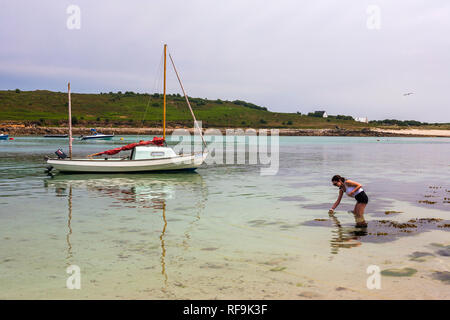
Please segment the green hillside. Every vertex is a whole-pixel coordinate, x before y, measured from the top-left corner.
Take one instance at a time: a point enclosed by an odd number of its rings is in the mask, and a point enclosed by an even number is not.
[[[254,127],[303,128],[334,128],[336,125],[343,128],[362,128],[381,124],[365,124],[350,120],[340,119],[346,117],[329,117],[328,119],[294,113],[284,113],[270,112],[265,108],[246,102],[238,100],[234,101],[210,100],[198,98],[189,98],[198,120],[203,120],[203,127]],[[72,93],[72,113],[75,126],[98,126],[105,125],[138,127],[143,126],[162,126],[162,110],[163,100],[161,94],[142,94],[130,92],[119,93],[82,94]],[[0,121],[10,120],[17,122],[33,123],[44,126],[52,126],[67,125],[67,94],[65,93],[42,90],[31,91],[9,90],[0,92]],[[167,123],[168,127],[183,126],[192,126],[192,119],[184,98],[179,95],[167,95]]]

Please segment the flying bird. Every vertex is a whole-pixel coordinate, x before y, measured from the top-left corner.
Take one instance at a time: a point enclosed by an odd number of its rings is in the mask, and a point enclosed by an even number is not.
[[[411,92],[403,94],[403,96],[406,96],[414,94],[413,92]]]

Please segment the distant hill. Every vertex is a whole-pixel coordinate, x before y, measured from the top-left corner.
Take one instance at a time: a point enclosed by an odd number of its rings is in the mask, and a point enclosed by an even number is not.
[[[246,127],[259,128],[263,127],[292,128],[334,128],[338,126],[342,128],[357,128],[372,127],[380,123],[368,124],[354,121],[342,116],[325,118],[303,115],[296,113],[284,113],[272,112],[263,107],[247,102],[239,100],[233,101],[213,100],[198,98],[189,98],[197,118],[203,121],[203,127]],[[131,92],[88,94],[72,93],[72,113],[75,126],[107,126],[152,127],[162,126],[162,110],[163,100],[161,94],[142,94]],[[67,93],[42,90],[31,91],[9,90],[0,92],[0,121],[12,121],[33,123],[44,126],[52,126],[67,125]],[[192,119],[184,97],[179,95],[167,95],[167,123],[168,127],[183,126],[192,127]]]

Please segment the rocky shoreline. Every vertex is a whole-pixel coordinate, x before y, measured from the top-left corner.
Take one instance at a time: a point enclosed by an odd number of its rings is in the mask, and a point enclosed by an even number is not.
[[[450,137],[449,130],[428,130],[417,130],[408,132],[408,129],[402,130],[384,130],[379,128],[355,130],[341,128],[329,129],[290,129],[283,128],[279,129],[279,136],[339,136],[376,137]],[[12,136],[42,136],[52,134],[68,134],[68,127],[45,127],[35,126],[13,125],[0,125],[0,133],[7,133]],[[97,128],[98,132],[107,134],[124,135],[162,135],[162,128],[152,128],[104,127],[102,128]],[[90,128],[86,127],[73,127],[73,136],[86,135],[90,134]],[[193,134],[193,128],[167,128],[166,134],[170,134],[176,129],[183,129]],[[225,136],[227,130],[236,130],[239,128],[215,128],[221,131]],[[270,128],[267,133],[270,134]],[[244,132],[247,129],[243,128]],[[203,130],[209,130],[204,128]]]

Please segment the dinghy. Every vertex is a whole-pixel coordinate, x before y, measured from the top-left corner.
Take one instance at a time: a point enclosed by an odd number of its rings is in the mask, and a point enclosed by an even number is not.
[[[80,139],[83,140],[110,140],[115,136],[113,135],[109,135],[100,133],[95,130],[97,129],[91,129],[91,135],[85,136],[81,136]]]
[[[71,113],[70,84],[68,84],[69,116],[69,157],[61,150],[56,151],[57,159],[47,159],[49,173],[53,168],[61,172],[76,173],[119,173],[142,172],[183,170],[194,170],[200,166],[205,160],[208,154],[206,150],[206,143],[198,124],[179,76],[172,58],[169,54],[172,65],[186,100],[188,106],[203,143],[204,147],[201,152],[185,154],[176,154],[174,150],[166,145],[166,65],[167,45],[164,45],[164,67],[163,120],[163,138],[155,137],[150,141],[141,141],[113,149],[92,154],[85,158],[72,158],[72,136]],[[131,155],[119,158],[109,158],[109,156],[131,149]],[[94,158],[101,156],[103,158]]]
[[[8,140],[9,135],[7,134],[0,134],[0,140]]]

